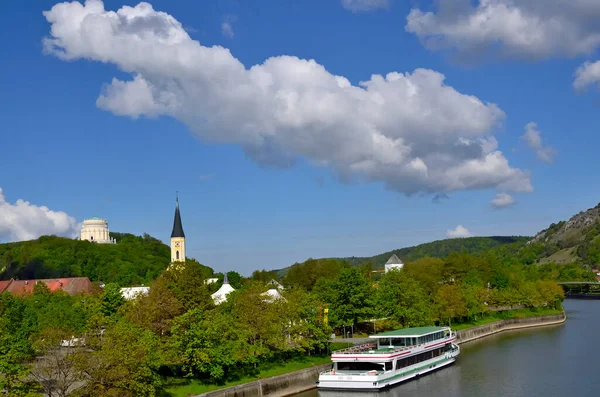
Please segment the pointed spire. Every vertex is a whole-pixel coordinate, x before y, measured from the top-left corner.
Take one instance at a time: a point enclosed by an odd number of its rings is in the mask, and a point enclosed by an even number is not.
[[[228,277],[227,273],[224,274],[224,279],[223,284],[229,284]]]
[[[182,227],[181,215],[180,214],[178,198],[178,191],[176,194],[176,206],[174,220],[173,228],[171,236],[171,238],[178,237],[186,238]]]

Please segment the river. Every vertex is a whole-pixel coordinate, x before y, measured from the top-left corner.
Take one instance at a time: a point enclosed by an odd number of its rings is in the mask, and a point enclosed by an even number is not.
[[[344,396],[411,397],[432,397],[436,396],[453,397],[529,397],[600,396],[600,301],[572,300],[563,301],[568,318],[565,324],[524,330],[509,331],[461,345],[461,354],[453,365],[422,377],[393,387],[382,392],[339,392],[311,390],[294,397],[340,397]]]

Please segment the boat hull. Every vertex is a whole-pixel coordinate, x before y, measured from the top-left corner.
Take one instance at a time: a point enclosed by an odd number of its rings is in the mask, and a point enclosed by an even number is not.
[[[390,371],[380,375],[351,375],[340,373],[332,374],[331,371],[321,374],[317,385],[319,389],[338,390],[379,390],[393,386],[421,376],[447,366],[455,362],[457,354],[449,354],[444,357],[438,357],[420,363],[413,368],[405,368],[395,371]]]

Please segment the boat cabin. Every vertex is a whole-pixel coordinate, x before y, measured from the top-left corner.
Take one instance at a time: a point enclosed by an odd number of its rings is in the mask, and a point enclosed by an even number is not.
[[[401,329],[373,335],[369,337],[377,340],[377,351],[392,350],[400,348],[412,346],[417,346],[443,339],[449,338],[451,334],[451,331],[449,327],[438,327],[433,326],[429,327],[421,327]]]

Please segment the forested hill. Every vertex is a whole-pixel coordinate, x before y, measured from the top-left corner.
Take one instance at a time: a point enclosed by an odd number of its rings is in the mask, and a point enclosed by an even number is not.
[[[366,263],[370,263],[374,269],[382,269],[389,258],[395,253],[403,262],[413,261],[425,257],[429,257],[444,258],[453,252],[460,252],[474,254],[484,252],[496,247],[503,245],[515,243],[523,243],[529,241],[532,237],[514,236],[493,236],[489,237],[481,237],[459,238],[440,240],[386,252],[370,257],[356,257],[334,258],[342,260],[356,266]]]
[[[514,236],[494,236],[490,237],[480,237],[460,238],[440,240],[422,244],[415,246],[402,248],[380,254],[370,257],[356,257],[326,258],[323,260],[331,260],[339,262],[344,262],[354,266],[359,266],[363,264],[370,264],[373,269],[383,269],[384,265],[391,256],[395,254],[404,262],[412,261],[426,257],[444,258],[453,252],[460,252],[473,254],[482,253],[499,246],[517,243],[524,243],[530,240],[532,237]],[[291,267],[276,270],[279,277],[285,276]]]
[[[24,279],[86,276],[93,281],[115,282],[122,286],[146,284],[157,278],[160,273],[167,268],[170,261],[170,248],[159,240],[146,234],[137,236],[131,234],[110,232],[110,236],[117,240],[117,244],[100,244],[52,236],[43,236],[36,240],[12,243],[0,244],[0,280],[13,278]],[[212,269],[205,267],[207,274],[212,274]]]

